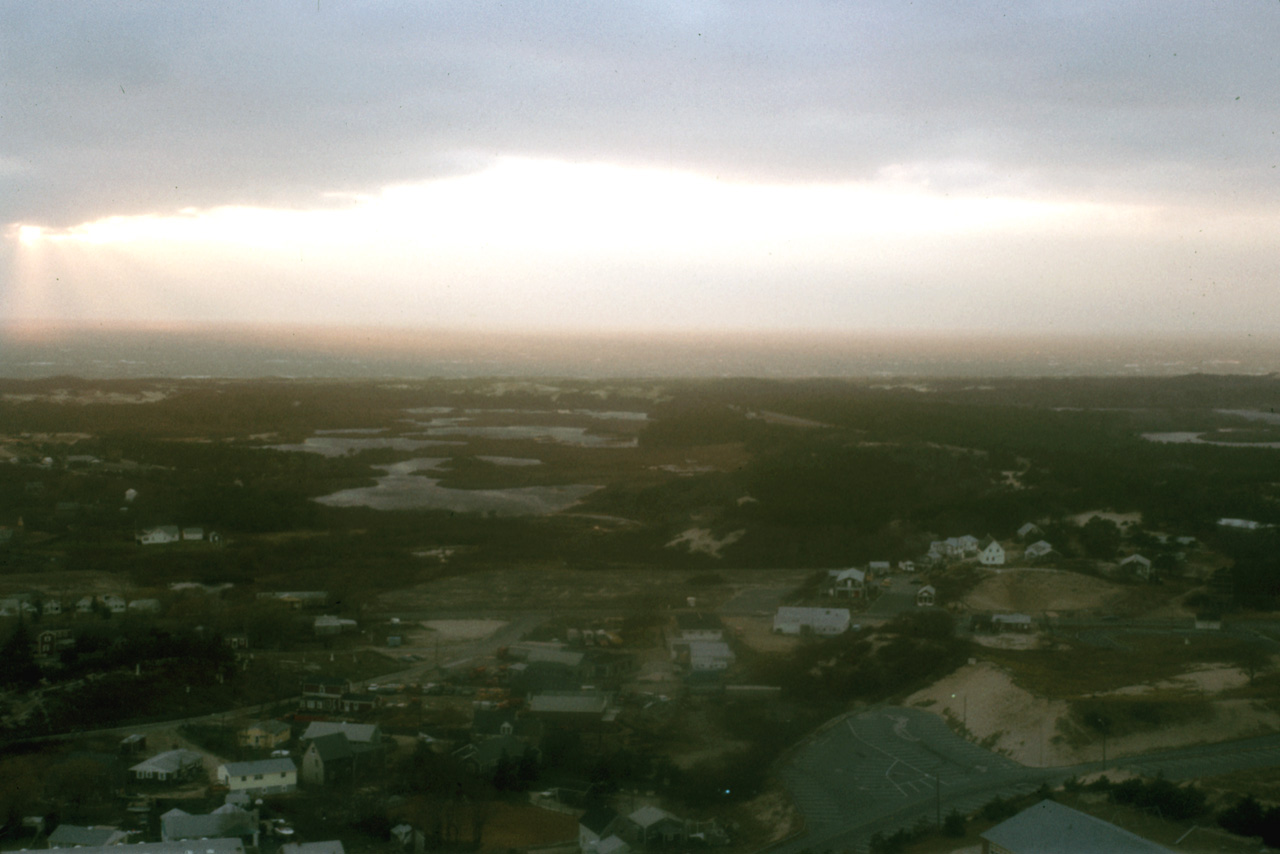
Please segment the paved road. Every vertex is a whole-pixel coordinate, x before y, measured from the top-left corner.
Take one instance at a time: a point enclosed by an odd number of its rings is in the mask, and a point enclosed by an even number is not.
[[[778,771],[806,820],[806,833],[771,848],[769,854],[790,854],[804,850],[865,851],[871,835],[913,825],[922,818],[933,821],[955,809],[968,814],[995,798],[1028,793],[1045,783],[1056,785],[1073,776],[1100,770],[1101,762],[1069,767],[1029,768],[986,750],[953,734],[940,717],[919,709],[883,707],[837,718],[792,751]],[[1280,766],[1280,736],[1267,736],[1238,742],[1166,751],[1113,761],[1108,765],[1179,781],[1248,768]]]

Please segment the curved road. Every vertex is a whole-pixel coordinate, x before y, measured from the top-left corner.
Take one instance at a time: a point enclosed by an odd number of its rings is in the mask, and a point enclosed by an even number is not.
[[[953,810],[970,813],[994,798],[1029,793],[1045,783],[1056,785],[1076,775],[1102,770],[1102,762],[1066,767],[1030,768],[971,743],[951,732],[940,717],[916,708],[882,707],[838,717],[796,747],[777,770],[806,821],[806,832],[769,848],[770,854],[791,854],[805,850],[865,850],[871,835],[912,826],[923,817],[931,822]],[[1221,744],[1165,751],[1110,761],[1107,767],[1122,768],[1149,775],[1160,773],[1171,780],[1190,779],[1242,769],[1280,765],[1280,734]]]

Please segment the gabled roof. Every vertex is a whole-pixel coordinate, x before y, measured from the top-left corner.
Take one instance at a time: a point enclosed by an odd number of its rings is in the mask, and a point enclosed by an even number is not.
[[[1109,823],[1050,800],[1045,800],[980,834],[981,838],[1015,854],[1074,854],[1085,851],[1113,854],[1171,854],[1170,850]]]
[[[631,849],[628,843],[616,835],[611,835],[601,840],[596,846],[595,849],[596,854],[627,854]]]
[[[292,759],[287,757],[253,761],[225,763],[223,767],[228,775],[238,777],[262,774],[275,774],[296,772],[296,766]]]
[[[609,807],[595,807],[590,809],[580,817],[579,824],[598,835],[602,835],[611,823],[618,818],[617,812]]]
[[[608,707],[608,696],[597,693],[568,693],[564,694],[536,694],[531,697],[529,703],[529,713],[554,713],[603,714]]]
[[[245,727],[245,731],[252,730],[259,730],[274,735],[280,735],[290,731],[291,728],[289,724],[283,721],[275,720],[261,720],[252,723]]]
[[[195,840],[252,836],[256,830],[256,823],[252,814],[233,805],[227,804],[206,815],[189,814],[179,809],[173,809],[161,816],[161,836],[166,841],[186,839]]]
[[[680,822],[677,817],[655,806],[646,806],[638,809],[629,815],[628,819],[640,828],[647,828],[665,820]]]
[[[849,568],[833,572],[833,578],[837,583],[847,580],[851,580],[861,582],[865,582],[865,572],[855,568]]]
[[[185,768],[202,762],[202,755],[193,751],[181,749],[175,749],[158,754],[134,765],[129,770],[135,772],[148,772],[170,774],[177,773]]]
[[[353,754],[350,743],[343,733],[332,733],[327,735],[320,736],[312,740],[312,747],[323,762],[350,758]]]
[[[110,845],[127,836],[117,829],[108,827],[85,827],[62,823],[49,835],[48,840],[49,847],[53,848],[86,846],[93,847],[98,847]]]
[[[377,741],[379,734],[377,725],[369,724],[359,724],[339,722],[317,722],[310,723],[301,740],[311,740],[336,733],[342,733],[352,743],[372,744]]]
[[[280,854],[345,854],[343,843],[339,840],[304,843],[287,843],[280,848]]]
[[[784,623],[797,623],[811,625],[816,627],[821,626],[839,627],[848,625],[851,617],[849,609],[834,609],[791,606],[780,606],[777,611],[774,622],[775,626]]]
[[[578,651],[562,650],[544,650],[536,649],[530,651],[526,659],[529,664],[542,663],[560,665],[570,667],[578,667],[582,662],[584,654]]]

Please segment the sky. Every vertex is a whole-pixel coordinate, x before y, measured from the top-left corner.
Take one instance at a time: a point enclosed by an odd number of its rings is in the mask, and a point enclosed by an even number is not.
[[[365,2],[266,0],[252,3],[0,2],[0,323],[270,323],[476,330],[1105,333],[1280,335],[1280,77],[1275,70],[1280,3],[891,1],[665,2]]]

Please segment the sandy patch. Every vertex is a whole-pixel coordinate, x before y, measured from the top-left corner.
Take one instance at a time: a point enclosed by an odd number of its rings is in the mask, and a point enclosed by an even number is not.
[[[989,662],[967,665],[932,686],[908,697],[904,704],[924,708],[947,719],[954,728],[967,730],[969,738],[1030,767],[1077,764],[1102,758],[1100,742],[1075,748],[1056,738],[1059,721],[1068,717],[1068,701],[1042,698],[1015,685],[1007,671]],[[1267,709],[1264,704],[1249,700],[1215,701],[1213,720],[1170,726],[1111,739],[1108,745],[1108,756],[1119,757],[1179,746],[1211,743],[1257,735],[1280,730],[1280,715]],[[1209,696],[1241,684],[1228,666],[1209,666],[1148,688],[1144,686],[1112,692],[1123,694],[1154,690],[1165,683]]]
[[[1125,588],[1100,579],[1075,573],[1049,569],[1014,569],[994,573],[986,578],[964,598],[963,604],[969,608],[980,611],[1040,612],[1047,610],[1081,610],[1102,608],[1117,604],[1126,597]]]
[[[683,546],[692,554],[703,553],[717,558],[722,557],[720,553],[723,548],[736,542],[744,536],[746,531],[742,529],[728,533],[724,537],[717,539],[709,529],[695,528],[687,530],[666,544],[666,548],[677,548]]]
[[[778,842],[802,829],[803,819],[788,795],[781,791],[775,790],[764,793],[743,805],[743,809],[746,811],[755,827],[763,829],[766,835],[755,840],[758,843],[769,844]]]
[[[930,687],[910,696],[903,705],[923,707],[949,720],[954,727],[966,729],[972,739],[1023,764],[1034,766],[1069,764],[1074,761],[1072,754],[1063,746],[1052,743],[1056,721],[1068,713],[1068,703],[1040,698],[1015,685],[1006,671],[992,664],[983,662],[975,665],[968,665]]]
[[[1163,680],[1147,685],[1127,686],[1108,693],[1109,695],[1138,696],[1155,693],[1181,693],[1201,695],[1213,695],[1247,686],[1249,682],[1247,673],[1236,667],[1223,664],[1207,664],[1172,679]]]
[[[774,633],[772,629],[773,622],[771,617],[725,616],[721,620],[737,641],[756,652],[786,654],[795,649],[801,642],[799,636],[791,636]]]
[[[504,621],[494,620],[481,620],[432,620],[423,622],[422,625],[431,632],[433,637],[442,642],[462,642],[478,640],[482,640],[489,637],[508,624]]]

